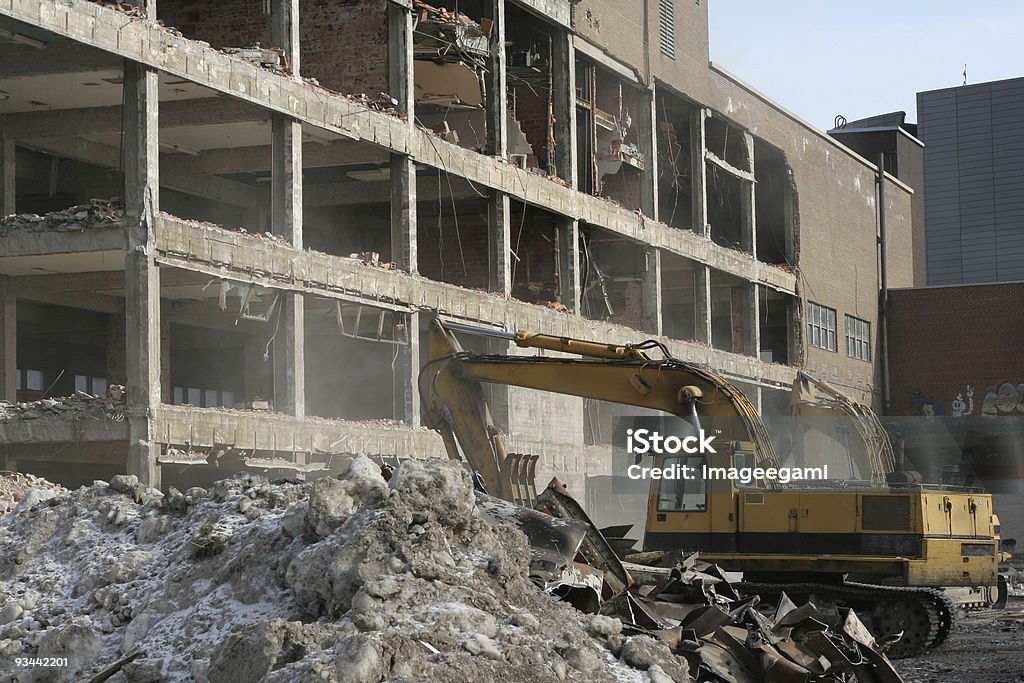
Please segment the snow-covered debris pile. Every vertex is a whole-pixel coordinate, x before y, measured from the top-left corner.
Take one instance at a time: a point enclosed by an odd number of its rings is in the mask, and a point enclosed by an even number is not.
[[[538,590],[526,577],[531,556],[522,532],[507,523],[492,526],[478,514],[469,474],[458,464],[445,461],[406,461],[386,483],[375,464],[359,456],[339,479],[324,478],[308,484],[270,483],[259,477],[243,474],[211,486],[161,494],[124,475],[5,514],[0,528],[0,681],[77,681],[112,667],[111,681],[287,682],[300,681],[621,681],[689,681],[686,663],[661,642],[644,636],[624,637],[619,619],[585,615]],[[69,657],[68,666],[61,668],[15,668],[15,657]]]
[[[63,487],[31,474],[3,471],[0,475],[0,515],[16,508],[18,504],[25,500],[25,506],[29,507],[42,500],[49,499],[58,493],[66,491]]]
[[[98,227],[117,227],[126,225],[123,201],[118,198],[109,200],[93,199],[88,203],[49,213],[41,216],[34,214],[14,214],[4,217],[0,215],[0,235],[18,231],[76,232]]]

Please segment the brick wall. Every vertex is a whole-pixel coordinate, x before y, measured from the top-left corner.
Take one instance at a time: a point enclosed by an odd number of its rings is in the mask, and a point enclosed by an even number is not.
[[[365,93],[371,96],[388,89],[388,34],[384,0],[340,0],[328,3],[317,0],[300,0],[301,75],[315,78],[325,87],[343,93]],[[220,0],[215,3],[198,0],[162,0],[158,5],[158,16],[166,25],[175,27],[187,37],[208,42],[215,48],[247,46],[257,42],[265,46],[271,46],[271,17],[263,12],[263,3],[240,0]]]
[[[890,292],[888,329],[890,342],[890,367],[893,413],[899,415],[919,415],[925,402],[931,402],[937,414],[951,415],[953,402],[960,393],[966,403],[968,386],[973,387],[974,415],[981,414],[989,391],[997,397],[1003,384],[1012,384],[1016,390],[1024,381],[1024,359],[1020,352],[1020,338],[1024,323],[1024,283],[1001,285],[959,286],[912,289]],[[1024,417],[1024,403],[1017,402],[1014,411]],[[991,396],[988,408],[1002,413]],[[1001,405],[1009,405],[1009,397]],[[1003,391],[1010,397],[1008,388]]]

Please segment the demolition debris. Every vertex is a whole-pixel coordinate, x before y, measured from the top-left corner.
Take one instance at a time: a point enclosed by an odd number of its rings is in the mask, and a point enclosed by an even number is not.
[[[14,214],[0,218],[0,236],[19,231],[44,232],[78,232],[96,228],[109,227],[122,227],[126,226],[124,204],[120,198],[108,199],[94,199],[86,204],[77,205],[60,211],[51,212],[42,216],[34,214]]]
[[[757,598],[740,599],[717,569],[690,558],[640,590],[590,605],[601,614],[585,614],[554,596],[566,578],[617,587],[615,567],[572,570],[572,555],[553,564],[538,589],[538,556],[515,526],[480,511],[468,471],[453,461],[404,461],[386,481],[378,465],[360,455],[341,476],[308,483],[271,483],[258,476],[240,475],[205,488],[159,493],[126,474],[73,491],[27,497],[0,524],[0,681],[157,680],[209,683],[319,681],[618,681],[751,683],[760,680],[839,681],[870,669],[875,681],[899,682],[852,612],[840,611],[837,629],[828,627],[824,613],[784,601],[767,616],[758,611]],[[60,669],[13,667],[16,658],[69,657],[68,666]],[[569,528],[579,523],[563,519],[554,525]],[[579,549],[592,548],[579,533]]]

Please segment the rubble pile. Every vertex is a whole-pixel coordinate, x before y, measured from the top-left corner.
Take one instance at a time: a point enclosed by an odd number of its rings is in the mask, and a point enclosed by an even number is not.
[[[119,198],[112,199],[92,199],[89,203],[78,205],[62,210],[48,213],[42,216],[34,214],[13,214],[0,219],[0,236],[16,231],[51,232],[76,232],[101,227],[120,227],[125,225],[125,213],[123,201]]]
[[[5,471],[0,471],[0,515],[12,510],[27,496],[36,501],[44,499],[65,491],[64,487],[31,474]]]
[[[377,464],[358,456],[339,479],[323,478],[311,483],[269,483],[261,477],[243,474],[202,489],[155,491],[124,475],[29,505],[26,501],[0,521],[0,681],[196,681],[202,682],[389,681],[689,681],[686,661],[672,654],[666,644],[645,635],[626,635],[618,618],[585,615],[537,589],[527,576],[531,556],[524,536],[514,525],[484,521],[476,505],[470,476],[460,465],[446,461],[405,461],[386,482]],[[14,667],[18,657],[69,657],[66,668]]]
[[[57,417],[68,419],[89,419],[121,421],[125,420],[126,408],[125,388],[121,385],[110,385],[106,396],[95,396],[78,390],[71,396],[55,398],[46,398],[30,402],[11,403],[0,400],[0,422],[15,422]]]
[[[666,578],[652,588],[625,594],[604,605],[602,611],[622,617],[625,633],[649,633],[670,645],[674,652],[687,660],[692,675],[700,683],[757,683],[761,681],[796,681],[811,682],[859,680],[898,683],[902,680],[882,651],[888,643],[878,643],[852,609],[832,606],[820,609],[810,602],[798,607],[783,593],[775,606],[762,605],[758,595],[741,599],[718,567],[698,560],[695,554],[676,565]]]

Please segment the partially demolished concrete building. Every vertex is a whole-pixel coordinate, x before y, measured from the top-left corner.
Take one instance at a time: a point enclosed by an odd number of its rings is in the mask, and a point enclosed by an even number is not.
[[[707,3],[604,0],[519,0],[199,1],[0,0],[0,118],[3,218],[0,228],[0,374],[5,405],[0,412],[0,467],[35,472],[71,484],[127,469],[151,483],[219,477],[233,467],[305,473],[338,469],[345,455],[361,452],[380,459],[445,455],[440,438],[419,426],[417,381],[423,362],[421,336],[434,315],[491,326],[621,342],[658,338],[679,358],[713,368],[738,384],[766,413],[783,411],[798,366],[828,378],[859,400],[881,400],[878,291],[911,284],[910,189],[875,167],[709,61]],[[557,473],[577,491],[600,492],[596,477],[609,474],[610,408],[588,401],[495,386],[491,401],[515,451],[540,455],[540,479]]]

